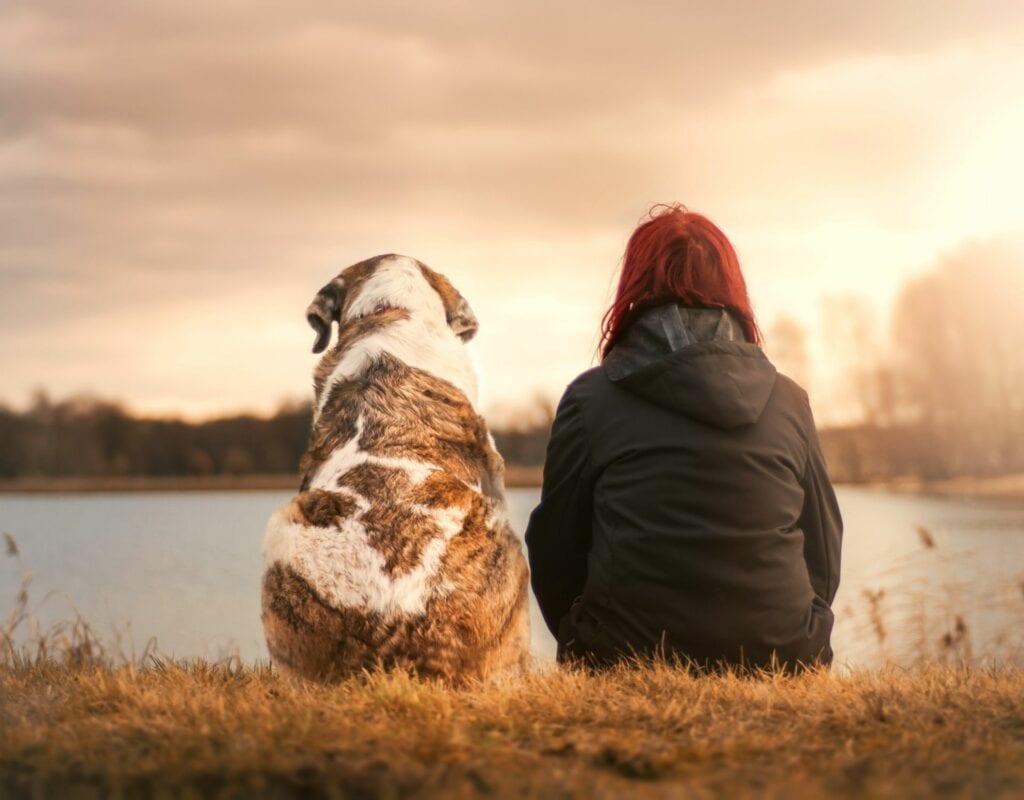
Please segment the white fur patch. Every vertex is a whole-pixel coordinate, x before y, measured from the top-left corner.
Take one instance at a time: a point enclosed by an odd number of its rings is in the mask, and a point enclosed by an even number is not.
[[[438,330],[448,328],[445,311],[441,298],[427,281],[417,262],[405,256],[394,255],[380,262],[372,274],[360,288],[359,295],[350,301],[346,313],[346,322],[373,312],[377,306],[382,304],[408,310],[413,317],[417,317]]]
[[[287,519],[285,507],[273,514],[268,522],[263,549],[264,562],[268,567],[278,563],[290,567],[303,577],[328,604],[336,608],[352,608],[389,615],[400,614],[423,615],[431,597],[447,595],[454,588],[449,583],[435,580],[449,539],[461,530],[461,525],[447,524],[442,529],[443,536],[432,540],[424,547],[420,564],[402,575],[392,576],[385,571],[385,561],[380,552],[370,545],[366,529],[359,519],[350,518],[333,527],[308,526]]]
[[[317,418],[326,405],[334,386],[361,374],[374,359],[385,353],[398,359],[410,367],[422,370],[453,385],[463,393],[475,409],[477,401],[477,378],[473,364],[464,344],[447,324],[445,312],[441,298],[425,279],[419,266],[408,257],[396,256],[381,265],[364,284],[346,312],[346,321],[373,312],[381,303],[410,311],[410,318],[393,323],[382,330],[356,342],[349,348],[328,377],[316,407]]]
[[[433,508],[417,505],[410,507],[410,512],[432,518],[441,535],[425,545],[419,565],[396,578],[386,573],[384,556],[370,544],[362,516],[371,506],[370,501],[350,488],[337,486],[337,479],[354,466],[369,464],[404,470],[414,486],[438,468],[415,460],[374,456],[360,449],[359,442],[364,423],[361,416],[357,421],[356,434],[320,466],[310,487],[344,494],[354,499],[361,513],[332,527],[309,526],[289,519],[287,506],[276,511],[269,520],[263,544],[264,568],[269,568],[278,562],[293,569],[306,580],[325,601],[337,608],[356,608],[384,614],[423,614],[430,598],[450,593],[455,588],[450,583],[435,580],[448,542],[463,529],[466,512],[458,508]]]

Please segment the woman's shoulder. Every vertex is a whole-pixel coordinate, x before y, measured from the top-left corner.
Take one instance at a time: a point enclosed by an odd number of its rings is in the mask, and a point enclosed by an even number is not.
[[[793,379],[781,372],[777,371],[776,376],[776,383],[775,390],[780,393],[783,397],[801,405],[809,406],[809,396],[805,389],[802,387]]]
[[[599,399],[603,395],[602,384],[608,383],[600,366],[583,371],[567,385],[558,403],[555,413],[556,418],[563,426],[572,421],[580,420],[589,413],[594,413],[594,408],[603,406]]]
[[[611,384],[600,364],[582,372],[568,384],[563,394],[562,403],[585,403],[594,398],[602,395],[610,389]]]
[[[567,385],[566,394],[586,389],[591,387],[600,381],[605,380],[602,367],[598,365],[584,371],[579,374]]]
[[[785,374],[778,372],[773,393],[773,400],[779,412],[790,419],[802,432],[805,439],[809,437],[809,433],[815,429],[816,425],[808,393],[801,385]]]

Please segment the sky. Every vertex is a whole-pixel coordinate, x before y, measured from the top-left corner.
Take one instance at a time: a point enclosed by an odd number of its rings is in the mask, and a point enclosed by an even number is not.
[[[199,417],[243,409],[269,413],[283,400],[311,395],[312,336],[302,313],[316,290],[345,266],[384,251],[410,254],[447,275],[469,300],[482,324],[473,349],[482,375],[482,407],[498,415],[540,394],[557,398],[568,381],[594,363],[598,327],[628,235],[654,202],[680,202],[715,219],[736,245],[771,356],[773,325],[786,316],[807,330],[811,343],[810,387],[821,420],[839,418],[830,317],[847,305],[869,308],[881,330],[901,285],[972,243],[1021,234],[1024,177],[1024,4],[1017,2],[812,1],[636,2],[238,2],[13,0],[0,8],[0,402],[22,407],[39,387],[58,397],[84,392],[121,400],[138,412]]]

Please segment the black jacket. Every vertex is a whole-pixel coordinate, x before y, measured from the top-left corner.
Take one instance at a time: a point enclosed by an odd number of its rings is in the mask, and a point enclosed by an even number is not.
[[[526,535],[534,591],[547,624],[559,641],[561,655],[583,656],[594,663],[610,663],[629,653],[679,655],[703,664],[792,665],[830,661],[831,605],[838,586],[842,524],[838,505],[826,471],[806,393],[775,369],[758,346],[747,342],[729,312],[666,305],[649,310],[634,322],[600,367],[585,372],[568,387],[558,407],[546,458],[541,502],[532,514]]]

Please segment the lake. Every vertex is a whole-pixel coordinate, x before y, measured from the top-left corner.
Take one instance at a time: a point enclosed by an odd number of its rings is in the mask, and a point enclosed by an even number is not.
[[[260,552],[264,523],[272,510],[289,499],[289,493],[269,492],[124,493],[49,495],[0,495],[0,530],[15,537],[21,557],[0,557],[0,624],[14,604],[23,573],[31,573],[30,606],[42,629],[80,613],[108,642],[120,638],[122,651],[138,653],[153,636],[161,653],[179,658],[239,656],[246,661],[267,657],[259,618]],[[852,667],[873,667],[888,661],[907,665],[921,659],[1024,662],[1024,503],[923,497],[841,486],[838,492],[845,522],[842,583],[834,607],[837,619],[833,640],[837,662]],[[520,534],[539,495],[536,489],[514,489],[509,491],[513,523]],[[541,658],[553,658],[554,643],[533,605],[533,650]]]

